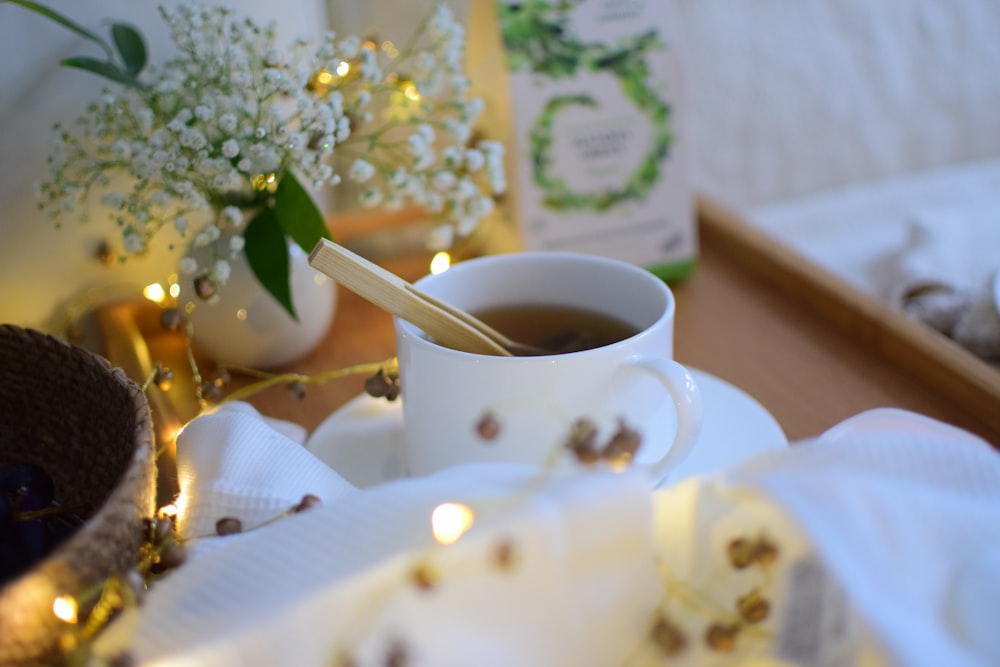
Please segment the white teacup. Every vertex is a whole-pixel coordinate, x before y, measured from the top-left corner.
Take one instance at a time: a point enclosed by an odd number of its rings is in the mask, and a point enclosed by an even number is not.
[[[576,419],[585,418],[597,424],[603,441],[622,421],[641,435],[641,445],[632,463],[645,467],[656,482],[662,479],[691,452],[701,425],[701,399],[696,383],[684,367],[672,360],[675,302],[670,288],[648,271],[614,259],[573,253],[527,252],[483,257],[459,263],[442,273],[426,276],[415,284],[424,292],[474,314],[487,309],[514,304],[542,304],[575,307],[606,314],[631,324],[639,333],[602,347],[545,356],[505,357],[467,353],[438,345],[411,323],[395,319],[409,474],[423,475],[461,463],[492,461],[528,463],[542,466],[559,459],[564,466],[575,457],[552,458],[563,446]],[[499,427],[495,438],[483,439],[481,426],[486,415]]]

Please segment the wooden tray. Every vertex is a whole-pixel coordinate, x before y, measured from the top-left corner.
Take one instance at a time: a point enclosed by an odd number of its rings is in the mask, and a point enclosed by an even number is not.
[[[776,416],[792,440],[815,434],[841,420],[869,408],[891,406],[917,411],[975,432],[995,445],[1000,444],[1000,372],[937,332],[915,322],[812,263],[718,204],[704,200],[698,202],[702,260],[699,274],[676,289],[678,300],[677,358],[683,362],[717,374],[750,392]]]

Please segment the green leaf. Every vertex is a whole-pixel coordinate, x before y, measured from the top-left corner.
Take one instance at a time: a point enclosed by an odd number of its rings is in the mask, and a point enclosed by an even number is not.
[[[81,36],[98,44],[110,55],[111,50],[107,43],[99,36],[65,16],[45,6],[30,0],[8,0],[11,2],[24,8],[42,15],[76,33]]]
[[[286,234],[308,254],[322,238],[330,239],[330,234],[322,215],[312,198],[291,172],[287,172],[281,179],[274,195],[274,204],[273,209],[277,222]]]
[[[264,207],[250,220],[244,233],[245,244],[244,253],[250,267],[260,283],[278,302],[294,320],[298,319],[291,297],[289,256],[285,233],[278,221],[274,208]]]
[[[112,63],[88,57],[70,57],[60,61],[62,65],[87,71],[118,83],[128,86],[140,89],[145,87],[129,73],[120,69]]]
[[[145,43],[141,34],[134,28],[126,24],[114,23],[111,27],[111,34],[115,45],[121,57],[127,71],[133,78],[143,69],[147,61],[147,53]]]

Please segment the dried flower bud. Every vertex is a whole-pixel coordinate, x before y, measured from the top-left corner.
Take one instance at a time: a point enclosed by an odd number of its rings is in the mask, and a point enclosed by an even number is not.
[[[349,655],[341,653],[336,656],[331,663],[331,667],[356,667],[356,663],[354,659]]]
[[[109,266],[115,262],[115,255],[112,245],[105,240],[100,240],[94,251],[94,256],[102,265]]]
[[[202,274],[194,279],[194,289],[197,296],[203,300],[207,300],[214,296],[218,290],[217,284],[206,274]]]
[[[322,500],[318,496],[311,494],[305,494],[297,505],[292,508],[292,511],[297,513],[305,511],[318,506],[322,505]]]
[[[221,389],[228,387],[232,381],[232,377],[229,371],[224,367],[219,367],[213,372],[211,381],[213,385]]]
[[[370,395],[377,398],[385,398],[390,401],[395,400],[399,395],[399,379],[394,375],[386,373],[384,369],[380,369],[376,374],[365,380],[365,391]]]
[[[409,662],[408,655],[404,645],[400,641],[395,641],[390,645],[385,658],[385,667],[405,667]]]
[[[727,548],[728,556],[733,567],[737,569],[743,569],[754,563],[764,566],[768,566],[774,563],[778,555],[778,548],[767,537],[761,537],[756,539],[738,538],[731,540]]]
[[[770,603],[758,590],[754,590],[737,599],[737,608],[738,612],[743,619],[750,623],[760,623],[768,617],[770,610]]]
[[[410,574],[411,581],[421,590],[427,591],[435,587],[440,579],[438,573],[429,566],[425,564],[421,564],[414,567]]]
[[[241,533],[243,529],[242,523],[238,518],[232,517],[222,517],[216,523],[216,532],[218,536],[223,536]]]
[[[727,549],[730,562],[735,569],[744,569],[753,563],[755,558],[755,542],[746,538],[735,538],[729,542]]]
[[[664,615],[659,615],[654,623],[650,631],[650,639],[662,652],[665,657],[672,657],[677,655],[684,650],[687,644],[687,640],[683,632],[677,625]]]
[[[169,332],[178,332],[184,324],[184,317],[182,313],[178,308],[172,307],[164,308],[160,313],[159,320],[161,328]]]
[[[777,546],[772,542],[763,536],[758,542],[757,551],[757,562],[762,566],[771,566],[777,559],[779,551]]]
[[[294,381],[287,384],[287,389],[290,396],[298,400],[303,400],[306,396],[306,387],[304,383],[300,381]]]
[[[489,442],[494,440],[500,435],[502,428],[500,421],[492,411],[486,411],[480,418],[476,424],[475,429],[477,435],[483,440]]]
[[[569,436],[565,444],[579,462],[585,465],[591,465],[597,462],[600,457],[596,447],[597,429],[593,422],[586,419],[578,419],[572,426]]]
[[[210,381],[208,382],[202,382],[198,388],[198,393],[200,400],[208,404],[216,404],[222,401],[223,395],[222,389]]]
[[[158,517],[153,524],[153,541],[158,544],[161,543],[173,535],[174,526],[173,521],[168,517]]]
[[[157,366],[153,378],[153,382],[156,387],[162,391],[169,391],[173,385],[174,378],[174,374],[172,370],[157,364]]]
[[[628,427],[623,420],[619,420],[618,428],[605,446],[601,453],[601,457],[615,469],[624,469],[631,463],[641,444],[641,437],[638,432]]]
[[[136,660],[129,652],[122,652],[110,658],[107,663],[108,667],[132,667],[137,664]]]
[[[513,543],[509,539],[504,539],[496,544],[493,554],[494,561],[497,567],[504,570],[510,569],[514,561],[515,551]]]
[[[735,649],[735,644],[740,630],[739,626],[728,624],[716,623],[709,626],[705,633],[705,643],[712,650],[729,653]]]

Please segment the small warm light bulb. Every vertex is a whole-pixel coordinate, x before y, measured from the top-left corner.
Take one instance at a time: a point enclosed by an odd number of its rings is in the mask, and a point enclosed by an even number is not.
[[[315,75],[315,79],[318,84],[323,85],[328,85],[332,83],[334,79],[334,74],[326,70],[322,70]]]
[[[175,443],[178,436],[182,430],[182,427],[171,427],[166,429],[161,436],[164,442],[162,444],[165,446],[169,446]],[[160,509],[161,514],[165,514],[167,507],[171,507],[174,515],[176,515],[176,506],[170,505]]]
[[[434,255],[430,263],[430,272],[433,274],[437,274],[442,273],[450,267],[451,263],[451,258],[448,252],[444,251],[440,251]]]
[[[53,605],[53,612],[57,618],[67,623],[72,624],[77,623],[78,617],[78,605],[76,599],[68,595],[62,595],[55,598]]]
[[[158,283],[153,283],[146,286],[143,290],[144,297],[155,303],[162,303],[166,297],[166,292],[162,285]]]
[[[475,519],[474,511],[466,505],[457,503],[443,503],[434,509],[431,516],[432,529],[434,537],[439,543],[447,545],[455,542],[471,527]]]
[[[181,288],[179,283],[175,282],[170,285],[169,290],[168,290],[171,297],[175,299],[179,297]]]
[[[420,94],[417,88],[414,84],[410,83],[405,86],[403,90],[404,95],[411,101],[420,101]]]
[[[350,64],[345,61],[341,61],[337,66],[336,70],[336,74],[341,77],[345,76],[349,73],[350,69]]]
[[[258,174],[251,177],[251,183],[254,188],[259,191],[263,191],[272,192],[276,191],[277,185],[277,177],[275,173],[271,172],[266,174]]]
[[[243,308],[239,308],[236,312],[236,316],[237,320],[241,321],[245,321],[248,317],[248,313],[247,309]]]

